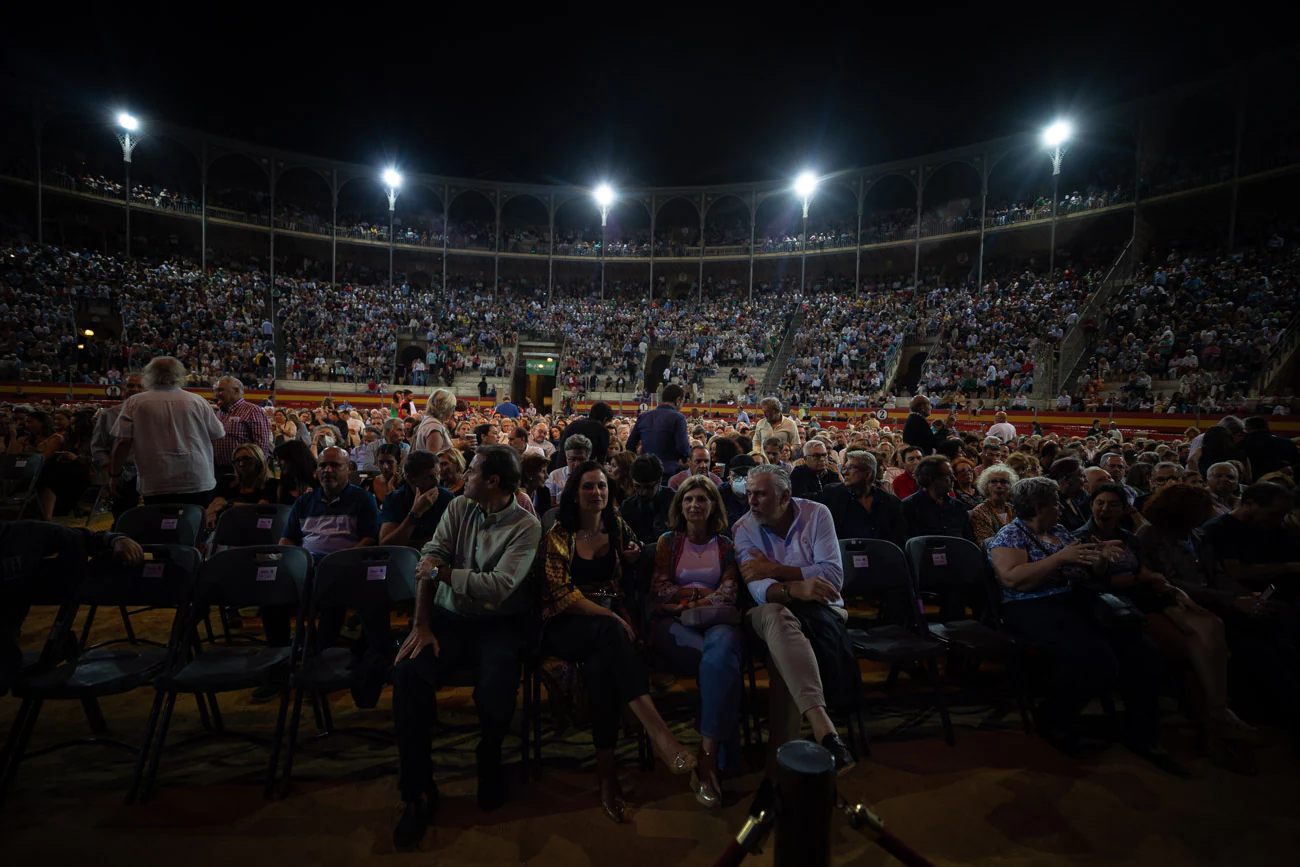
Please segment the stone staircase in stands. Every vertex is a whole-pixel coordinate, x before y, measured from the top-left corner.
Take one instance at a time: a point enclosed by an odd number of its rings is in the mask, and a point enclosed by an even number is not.
[[[760,382],[759,397],[774,393],[784,373],[790,357],[795,333],[798,331],[805,317],[805,311],[803,307],[798,307],[791,318],[773,361],[768,365],[766,373]]]

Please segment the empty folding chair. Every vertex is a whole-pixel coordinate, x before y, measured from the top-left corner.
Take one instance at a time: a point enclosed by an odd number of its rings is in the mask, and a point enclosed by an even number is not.
[[[291,506],[271,504],[236,504],[225,509],[218,519],[215,531],[210,541],[210,547],[213,553],[228,548],[278,544],[282,538],[292,510]]]
[[[144,546],[149,559],[137,566],[120,565],[107,555],[96,560],[68,594],[60,593],[58,581],[52,580],[43,592],[50,595],[33,599],[35,604],[62,604],[39,663],[25,671],[13,687],[14,695],[22,700],[1,764],[0,795],[11,785],[45,701],[81,701],[90,718],[94,737],[63,742],[27,754],[26,758],[76,744],[104,744],[125,750],[136,756],[136,780],[143,763],[158,715],[152,713],[140,744],[129,744],[98,736],[107,730],[96,704],[99,698],[128,692],[147,684],[176,663],[200,565],[199,553],[186,546]],[[164,649],[103,649],[80,653],[70,660],[62,661],[77,605],[140,605],[175,608],[169,639]]]
[[[950,746],[954,743],[951,723],[937,662],[947,651],[946,645],[928,634],[920,622],[920,606],[903,552],[891,542],[872,539],[840,539],[841,555],[845,578],[841,594],[850,607],[868,600],[892,602],[891,613],[899,622],[849,628],[849,635],[858,658],[886,664],[890,667],[887,689],[892,689],[900,666],[925,664],[933,681],[935,705],[940,715],[946,741]],[[869,753],[869,744],[860,709],[855,715],[864,752]]]
[[[11,519],[18,520],[24,516],[29,506],[37,503],[38,479],[44,464],[44,457],[38,453],[10,454],[0,455],[0,512],[13,512]]]
[[[141,789],[141,798],[149,796],[163,752],[176,698],[179,694],[206,695],[210,705],[214,732],[266,744],[267,739],[243,733],[225,732],[216,696],[220,693],[250,689],[269,684],[287,686],[292,667],[302,641],[306,590],[312,563],[310,554],[301,548],[286,546],[256,546],[222,551],[203,564],[187,629],[186,655],[177,667],[156,679],[157,696],[155,706],[162,705],[161,720]],[[293,644],[288,647],[244,647],[224,643],[201,646],[197,639],[197,624],[207,606],[284,606],[298,612]],[[269,742],[271,753],[265,780],[265,794],[271,795],[290,698],[287,688],[283,692],[274,733]]]
[[[908,563],[919,593],[932,593],[941,600],[939,616],[927,624],[930,633],[949,646],[953,653],[977,662],[983,659],[1002,658],[1007,664],[1008,688],[1019,709],[1026,732],[1031,732],[1022,650],[1011,635],[1002,629],[997,614],[1000,605],[1001,593],[988,561],[986,550],[964,538],[941,536],[920,536],[908,541],[906,547]],[[951,665],[948,676],[953,679]]]
[[[416,550],[402,546],[378,546],[343,550],[326,556],[316,567],[308,617],[309,622],[322,607],[357,609],[392,611],[396,606],[414,604],[416,592],[415,570],[420,556]],[[288,794],[304,697],[310,692],[323,729],[316,737],[338,733],[375,734],[373,730],[356,728],[343,730],[334,728],[325,696],[328,692],[349,689],[353,682],[353,653],[346,647],[322,648],[309,634],[300,666],[293,677],[294,701],[289,730],[281,794]]]
[[[179,545],[189,547],[197,546],[204,519],[204,510],[193,504],[137,506],[122,514],[113,530],[126,535],[141,545]],[[133,644],[141,643],[159,645],[147,639],[137,638],[129,616],[149,611],[148,607],[131,610],[122,605],[119,609],[124,625],[125,637],[88,648],[92,649],[122,642]],[[81,635],[81,645],[85,647],[98,607],[93,605],[88,608]]]

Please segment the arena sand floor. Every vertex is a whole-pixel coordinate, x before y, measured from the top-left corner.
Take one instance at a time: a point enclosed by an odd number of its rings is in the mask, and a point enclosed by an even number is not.
[[[264,801],[261,786],[267,752],[235,740],[210,740],[166,753],[152,799],[142,806],[122,805],[132,765],[125,753],[91,745],[67,749],[26,761],[0,817],[0,848],[7,864],[181,865],[255,865],[388,863],[491,865],[656,865],[710,865],[740,827],[762,775],[757,770],[727,781],[725,806],[714,815],[698,810],[681,777],[672,777],[660,763],[647,775],[637,770],[633,740],[622,740],[623,777],[635,806],[626,825],[614,826],[599,811],[588,731],[571,728],[556,740],[546,724],[542,781],[523,784],[512,774],[509,803],[490,815],[478,811],[474,798],[475,719],[467,688],[441,692],[435,759],[442,796],[441,808],[419,854],[394,853],[389,835],[399,814],[394,747],[343,736],[304,746],[295,765],[295,786],[287,800]],[[842,778],[842,793],[875,809],[894,832],[939,864],[1004,865],[1292,865],[1300,844],[1298,765],[1294,751],[1276,730],[1255,754],[1260,775],[1246,778],[1219,770],[1194,754],[1190,729],[1170,705],[1164,721],[1166,742],[1193,769],[1194,779],[1181,781],[1162,774],[1118,747],[1106,747],[1073,761],[1020,730],[1016,713],[996,717],[988,708],[958,708],[955,748],[943,744],[936,717],[891,739],[883,738],[909,716],[900,710],[872,713],[873,755]],[[101,702],[112,733],[133,743],[142,731],[153,692],[142,690]],[[43,712],[31,747],[88,734],[80,706],[55,702]],[[884,865],[898,863],[838,817],[834,833],[835,864]],[[274,725],[275,705],[250,705],[246,693],[221,697],[227,729],[268,733]],[[656,697],[685,743],[694,744],[689,680]],[[344,692],[331,697],[336,725],[392,726],[388,693],[375,710],[357,711]],[[192,699],[180,699],[168,743],[177,744],[201,730]],[[51,611],[36,608],[23,629],[24,646],[35,649],[49,626]],[[133,620],[143,637],[164,636],[166,616],[147,612]],[[99,616],[91,640],[116,637],[122,628],[117,616]],[[19,703],[0,698],[0,733],[7,734]],[[518,760],[517,741],[506,744],[506,762]],[[309,714],[304,714],[303,740],[315,731]],[[771,863],[771,850],[745,863]]]

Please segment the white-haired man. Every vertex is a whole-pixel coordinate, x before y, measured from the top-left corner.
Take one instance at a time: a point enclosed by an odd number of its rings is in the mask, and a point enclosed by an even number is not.
[[[803,718],[810,723],[815,739],[831,752],[840,771],[854,764],[849,752],[827,714],[828,702],[850,708],[857,701],[862,682],[846,629],[847,614],[842,597],[843,567],[831,511],[819,502],[791,497],[790,475],[782,468],[765,464],[748,471],[746,490],[750,511],[734,525],[736,560],[756,606],[746,613],[746,625],[767,650],[772,750],[797,737]]]
[[[227,434],[214,444],[214,468],[217,479],[233,473],[233,456],[236,449],[243,444],[257,445],[267,457],[271,454],[272,431],[266,413],[244,399],[244,384],[236,377],[224,377],[215,384],[214,393],[218,403],[217,418]]]
[[[134,456],[139,491],[146,505],[170,503],[192,503],[207,508],[217,481],[214,476],[213,443],[226,436],[226,431],[205,399],[182,389],[188,374],[183,364],[175,358],[162,356],[152,360],[144,369],[143,378],[147,391],[127,398],[112,431],[112,436],[116,438],[110,458],[110,489],[115,496],[120,491],[123,471],[129,457]]]

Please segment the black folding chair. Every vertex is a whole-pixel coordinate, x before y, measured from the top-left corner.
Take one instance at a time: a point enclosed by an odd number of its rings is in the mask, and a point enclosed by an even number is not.
[[[338,551],[323,558],[316,569],[307,617],[309,624],[322,608],[381,609],[390,612],[399,606],[413,604],[416,596],[415,570],[420,556],[415,549],[402,546],[378,546]],[[371,728],[357,727],[342,729],[334,727],[325,694],[349,688],[353,681],[353,653],[346,647],[320,648],[314,636],[309,634],[300,665],[293,676],[294,699],[289,728],[281,795],[287,795],[290,784],[304,698],[307,693],[311,693],[319,730],[315,738],[344,733],[365,736],[378,735],[392,741],[392,735]]]
[[[0,455],[0,512],[13,511],[12,520],[22,519],[30,505],[37,503],[38,487],[38,480],[44,464],[44,456],[38,453]]]
[[[273,545],[277,545],[283,536],[292,510],[291,506],[271,504],[236,504],[225,509],[221,514],[210,542],[211,554],[228,548]]]
[[[891,542],[872,539],[840,539],[840,548],[845,578],[842,594],[848,606],[856,606],[867,600],[885,600],[897,623],[876,623],[863,628],[850,625],[849,635],[858,658],[889,665],[886,692],[893,692],[900,666],[924,664],[933,682],[935,706],[940,715],[946,741],[950,746],[954,743],[951,723],[937,661],[947,653],[946,645],[928,634],[920,620],[920,604],[902,551]],[[864,753],[871,753],[860,706],[854,713]]]
[[[208,543],[208,556],[232,547],[246,547],[264,545],[277,545],[283,536],[292,510],[291,506],[272,504],[235,504],[222,511],[213,534]],[[218,612],[224,638],[228,640],[232,637],[231,628],[231,614],[238,614],[223,609]],[[256,643],[264,643],[258,636],[240,633],[237,638]],[[207,626],[207,640],[214,640],[211,627]]]
[[[906,547],[908,563],[918,593],[934,593],[940,600],[940,610],[937,621],[927,623],[929,633],[948,645],[951,651],[950,658],[960,656],[973,661],[994,658],[1004,658],[1008,669],[1008,689],[1020,712],[1026,733],[1031,732],[1022,650],[1011,635],[1002,629],[997,616],[1001,595],[984,549],[964,538],[943,536],[921,536],[908,540]],[[955,667],[950,663],[948,670],[951,681]]]
[[[156,679],[157,694],[153,714],[162,704],[162,715],[140,796],[148,798],[161,760],[176,698],[181,693],[207,697],[211,709],[213,734],[234,736],[257,743],[268,743],[264,737],[225,731],[216,697],[218,693],[250,689],[265,685],[285,685],[301,646],[306,593],[312,562],[310,554],[301,548],[276,545],[229,549],[215,555],[203,565],[195,597],[195,603],[186,630],[186,654],[177,667]],[[298,612],[293,642],[290,647],[239,647],[226,643],[202,646],[197,637],[197,624],[208,606],[286,606]],[[272,793],[289,702],[288,689],[283,690],[275,731],[269,742],[271,753],[265,780],[265,795]]]
[[[199,506],[188,504],[137,506],[122,514],[113,529],[142,545],[177,545],[196,548],[204,520],[204,512]],[[138,639],[129,617],[151,610],[148,606],[130,610],[125,606],[119,606],[125,633],[124,637],[88,647],[86,643],[97,612],[97,606],[91,605],[87,611],[81,634],[81,646],[86,649],[94,649],[118,643],[163,645],[148,639]]]
[[[13,687],[14,696],[23,699],[0,764],[0,798],[12,783],[21,760],[73,745],[92,744],[112,746],[132,753],[137,759],[127,802],[131,802],[157,718],[152,713],[141,742],[136,746],[100,736],[108,732],[97,702],[101,697],[129,692],[149,683],[173,664],[183,644],[182,637],[201,561],[197,550],[183,546],[144,546],[149,559],[139,566],[123,566],[106,555],[91,565],[85,576],[53,575],[33,600],[34,604],[62,604],[38,663],[23,673]],[[95,650],[80,653],[70,660],[59,661],[70,638],[77,605],[143,605],[175,608],[169,641],[162,650]],[[92,737],[71,740],[24,753],[45,701],[80,700],[91,723]]]

